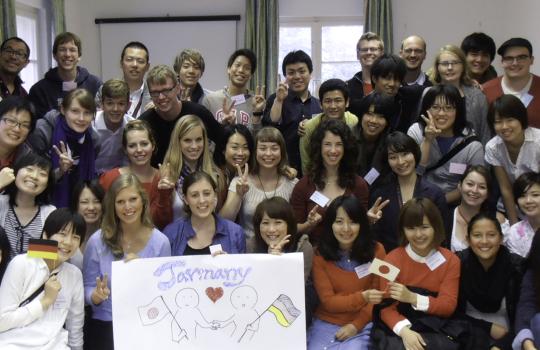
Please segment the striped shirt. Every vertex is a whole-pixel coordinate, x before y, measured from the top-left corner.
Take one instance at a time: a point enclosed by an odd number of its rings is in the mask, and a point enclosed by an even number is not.
[[[12,258],[17,255],[26,252],[28,248],[28,242],[30,238],[40,238],[43,227],[43,221],[41,217],[41,210],[38,209],[34,216],[24,227],[20,222],[14,210],[13,206],[10,206],[6,214],[4,229],[8,238],[11,248],[10,254]]]

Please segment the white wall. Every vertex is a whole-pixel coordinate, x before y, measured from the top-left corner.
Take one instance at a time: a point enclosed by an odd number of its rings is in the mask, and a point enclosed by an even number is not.
[[[223,15],[240,15],[241,19],[237,25],[237,45],[242,46],[244,38],[245,14],[245,0],[152,0],[146,1],[124,0],[70,0],[65,2],[66,24],[67,30],[75,33],[81,37],[83,54],[80,65],[87,67],[94,74],[101,75],[99,35],[99,26],[93,22],[97,18],[136,17],[188,16]],[[174,45],[174,33],[163,33],[163,37],[156,37],[155,40],[161,42],[165,45]],[[118,48],[118,61],[121,52]],[[231,53],[237,48],[232,47]],[[172,65],[173,57],[171,57],[170,64]],[[179,46],[178,51],[184,49]],[[224,57],[224,62],[228,58]]]
[[[424,37],[428,44],[428,57],[424,65],[424,69],[432,65],[434,52],[447,43],[460,44],[462,38],[473,31],[483,31],[492,36],[498,46],[505,40],[513,36],[522,36],[529,39],[538,52],[540,52],[540,31],[537,22],[537,17],[540,12],[540,0],[454,0],[450,1],[434,0],[393,0],[394,36],[394,53],[398,52],[401,39],[411,34],[418,34]],[[80,35],[83,42],[83,55],[81,64],[97,74],[101,72],[100,62],[98,25],[94,24],[94,18],[112,17],[206,15],[240,14],[242,19],[238,22],[237,35],[238,47],[243,45],[244,30],[245,0],[152,0],[143,2],[128,0],[70,0],[65,2],[67,29]],[[342,0],[324,1],[302,0],[280,0],[280,16],[291,17],[330,17],[359,16],[364,9],[361,0]],[[540,74],[540,61],[532,68],[535,73]],[[155,38],[169,45],[168,37]],[[498,56],[494,63],[499,72],[501,72]]]
[[[279,10],[280,16],[289,17],[332,17],[355,16],[361,16],[363,12],[363,4],[362,0],[335,0],[331,1],[311,0],[281,0],[279,3]]]
[[[401,40],[412,34],[420,35],[426,40],[428,47],[428,54],[424,65],[424,69],[431,67],[434,60],[434,56],[438,49],[446,44],[460,45],[462,39],[467,35],[476,31],[483,31],[494,39],[497,47],[509,38],[517,36],[528,38],[536,50],[540,51],[540,32],[537,23],[537,15],[540,11],[540,3],[536,0],[459,0],[445,1],[423,0],[393,0],[394,35],[394,52],[398,54]],[[493,62],[499,73],[503,73],[500,67],[500,56],[497,56]],[[536,73],[540,72],[540,63],[531,68]]]

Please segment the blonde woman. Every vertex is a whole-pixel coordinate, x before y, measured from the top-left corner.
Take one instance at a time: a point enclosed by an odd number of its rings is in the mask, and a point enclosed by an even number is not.
[[[230,184],[226,202],[220,212],[221,217],[231,220],[236,220],[243,227],[246,234],[246,249],[249,254],[255,251],[255,243],[253,223],[253,215],[258,204],[264,200],[277,196],[289,200],[295,184],[299,181],[295,178],[289,179],[290,174],[288,170],[288,161],[285,142],[280,131],[272,127],[265,127],[257,133],[255,141],[255,156],[252,161],[251,172],[247,165],[242,169],[237,165],[238,176],[234,178]]]
[[[153,185],[151,195],[152,201],[151,205],[152,217],[157,227],[163,228],[174,220],[179,218],[184,214],[183,205],[182,185],[186,176],[195,171],[203,171],[210,175],[217,185],[218,201],[218,208],[220,208],[225,196],[224,191],[225,186],[223,177],[220,170],[213,164],[211,153],[208,148],[208,140],[206,128],[200,118],[194,115],[186,115],[177,122],[171,136],[171,140],[163,162],[160,168],[160,181]]]
[[[132,174],[123,174],[116,179],[107,193],[105,199],[104,214],[101,229],[94,233],[88,241],[84,256],[83,268],[85,300],[92,308],[92,317],[89,322],[85,336],[86,344],[91,349],[113,349],[112,324],[112,303],[110,294],[112,261],[126,259],[170,256],[171,251],[169,241],[166,236],[154,227],[150,218],[148,197],[137,177]]]
[[[442,84],[447,84],[455,86],[460,92],[465,101],[466,119],[470,124],[484,146],[491,137],[491,132],[487,123],[488,104],[485,96],[480,89],[474,86],[474,82],[470,77],[470,69],[467,63],[465,55],[461,49],[453,45],[445,45],[439,51],[435,59],[434,65],[429,72],[429,78],[435,85]]]

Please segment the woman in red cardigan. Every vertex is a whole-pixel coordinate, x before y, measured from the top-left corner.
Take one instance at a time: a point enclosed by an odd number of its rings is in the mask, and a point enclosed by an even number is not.
[[[449,349],[458,348],[459,344],[449,339],[436,324],[445,324],[440,320],[451,318],[457,305],[460,271],[460,261],[452,252],[440,246],[445,237],[444,227],[440,212],[432,201],[426,198],[413,198],[404,204],[400,212],[398,226],[402,242],[402,246],[395,249],[387,255],[385,261],[399,268],[400,272],[393,283],[381,279],[381,290],[387,291],[387,296],[396,301],[381,310],[380,319],[390,331],[381,339],[374,331],[374,339],[379,348],[400,349],[390,342],[393,334],[399,336],[402,342],[394,342],[406,349],[416,350],[427,349]]]
[[[308,350],[323,349],[348,350],[368,349],[370,345],[370,335],[373,304],[381,302],[384,293],[376,289],[380,283],[378,277],[368,273],[369,263],[376,257],[383,260],[385,254],[383,246],[373,240],[370,231],[366,212],[359,199],[354,196],[339,196],[331,203],[326,212],[324,223],[324,230],[320,240],[317,253],[314,257],[312,274],[316,291],[320,299],[320,303],[315,312],[315,318],[308,334]]]
[[[291,195],[291,200],[298,226],[298,233],[303,234],[308,234],[312,243],[317,244],[323,230],[322,219],[325,214],[326,208],[320,200],[316,201],[315,196],[321,198],[329,203],[338,196],[345,195],[355,195],[366,209],[368,204],[369,190],[367,184],[364,179],[356,174],[357,169],[356,164],[357,154],[356,141],[349,127],[343,122],[339,120],[328,120],[322,122],[311,137],[309,152],[311,161],[305,176],[296,184]]]

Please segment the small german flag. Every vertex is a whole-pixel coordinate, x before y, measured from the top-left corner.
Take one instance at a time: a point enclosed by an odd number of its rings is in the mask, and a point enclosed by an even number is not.
[[[54,240],[38,239],[29,239],[29,244],[27,254],[29,257],[33,257],[54,260],[58,260],[58,242]]]

